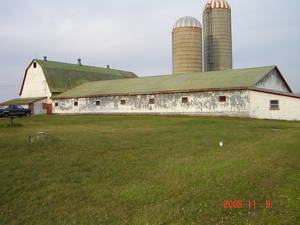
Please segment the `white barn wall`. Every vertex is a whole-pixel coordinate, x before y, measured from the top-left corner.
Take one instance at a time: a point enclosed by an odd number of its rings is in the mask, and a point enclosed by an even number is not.
[[[37,101],[33,103],[34,111],[33,110],[34,114],[35,115],[42,115],[47,114],[47,109],[43,109],[43,104],[47,104],[47,100],[45,97],[45,99],[38,101]]]
[[[51,97],[52,95],[51,93],[44,74],[42,67],[37,63],[37,67],[35,68],[34,69],[33,62],[28,69],[21,96],[21,98],[41,97]]]
[[[263,119],[286,120],[296,121],[300,121],[300,99],[291,97],[272,94],[254,91],[250,91],[250,103],[251,107],[250,111],[250,115],[252,118]],[[270,101],[273,100],[279,100],[279,110],[270,110]]]
[[[248,91],[242,90],[238,91],[220,91],[208,92],[186,93],[159,94],[153,95],[119,96],[107,97],[91,98],[67,99],[53,100],[53,113],[59,114],[78,113],[142,113],[175,114],[194,114],[217,115],[245,117],[249,117],[250,101]],[[227,96],[227,102],[219,102],[219,96]],[[182,97],[188,97],[189,101],[188,103],[182,103]],[[156,100],[154,105],[149,104],[149,99],[153,98]],[[121,105],[121,100],[126,100],[126,105]],[[101,105],[96,107],[96,101],[101,101]],[[74,106],[74,101],[78,101],[78,107]],[[56,101],[59,105],[55,107]]]

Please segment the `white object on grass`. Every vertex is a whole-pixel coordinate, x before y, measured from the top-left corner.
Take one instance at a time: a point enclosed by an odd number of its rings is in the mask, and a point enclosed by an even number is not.
[[[222,147],[224,146],[224,142],[222,141],[220,141],[219,146]]]

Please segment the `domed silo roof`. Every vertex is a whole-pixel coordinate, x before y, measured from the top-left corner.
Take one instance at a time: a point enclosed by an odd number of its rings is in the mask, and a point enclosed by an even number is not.
[[[224,9],[231,9],[231,7],[229,3],[225,0],[209,0],[206,4],[204,8],[204,10],[211,9],[219,8]]]
[[[173,29],[181,27],[196,27],[201,28],[202,26],[201,27],[201,22],[195,18],[193,17],[185,16],[187,17],[183,17],[179,19],[178,19],[174,25]]]

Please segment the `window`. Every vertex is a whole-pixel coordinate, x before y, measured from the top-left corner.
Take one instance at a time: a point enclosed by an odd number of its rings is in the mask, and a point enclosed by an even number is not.
[[[126,100],[121,100],[121,105],[125,105],[126,104]]]
[[[101,102],[100,101],[96,101],[96,106],[100,106]]]
[[[18,109],[25,109],[23,107],[19,105],[15,105],[15,108]]]
[[[55,107],[58,107],[59,105],[57,101],[55,104]]]
[[[35,68],[37,68],[37,63],[35,61],[33,64],[34,69]]]
[[[279,100],[271,100],[270,103],[270,110],[279,110]]]
[[[219,102],[226,102],[227,101],[227,97],[225,96],[219,96]]]
[[[43,110],[47,110],[47,103],[42,103],[42,108]]]
[[[182,99],[182,103],[186,104],[187,103],[189,102],[188,97],[183,97]]]
[[[78,106],[78,102],[74,102],[74,106]]]
[[[155,99],[149,99],[149,104],[155,104]]]

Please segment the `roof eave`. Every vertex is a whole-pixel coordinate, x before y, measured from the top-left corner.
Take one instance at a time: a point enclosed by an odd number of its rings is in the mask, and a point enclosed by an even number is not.
[[[40,101],[48,98],[46,97],[42,97],[38,98],[35,98],[34,100],[22,103],[19,104],[23,105],[21,104],[27,104],[34,103],[38,101]],[[5,106],[9,105],[13,105],[15,103],[11,103],[7,104],[5,103],[11,101],[16,100],[14,99],[12,100],[11,100],[1,103],[0,105]],[[32,99],[30,98],[23,98],[26,99]]]
[[[23,95],[22,94],[25,83],[26,77],[27,77],[27,73],[30,67],[35,60],[36,62],[35,58],[34,60],[32,60],[28,67],[27,67],[25,71],[24,76],[22,83],[21,90],[20,88],[19,96]]]
[[[102,94],[89,95],[77,96],[69,96],[55,97],[51,97],[51,99],[56,100],[65,99],[69,99],[90,98],[103,97],[122,96],[127,96],[146,95],[164,94],[183,93],[190,93],[201,92],[218,91],[222,91],[241,90],[246,90],[250,87],[230,87],[226,88],[215,88],[199,89],[195,89],[175,90],[170,90],[160,91],[146,92],[126,93],[122,93]]]
[[[300,99],[300,96],[296,95],[291,93],[291,94],[283,92],[277,92],[272,90],[266,89],[257,88],[253,87],[251,87],[247,88],[251,91],[261,92],[264,93],[277,95],[282,96],[294,98]]]
[[[290,92],[290,93],[294,93],[293,92],[286,79],[281,72],[277,66],[275,66],[275,68],[278,72],[283,81]]]

